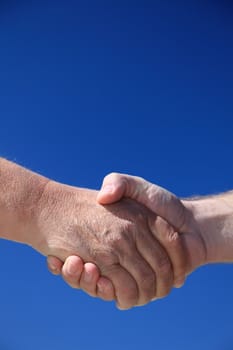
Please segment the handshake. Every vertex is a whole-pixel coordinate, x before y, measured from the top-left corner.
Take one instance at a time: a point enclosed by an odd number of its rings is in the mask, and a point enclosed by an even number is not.
[[[92,296],[97,296],[105,300],[117,299],[118,308],[125,309],[135,306],[143,305],[156,298],[167,296],[173,286],[178,287],[182,286],[188,273],[205,262],[205,243],[201,238],[197,228],[194,224],[191,212],[178,198],[169,192],[138,177],[113,173],[107,176],[99,193],[87,190],[78,190],[77,199],[73,202],[80,207],[73,210],[77,224],[70,226],[71,220],[66,221],[70,228],[63,231],[63,238],[66,234],[66,244],[70,243],[69,251],[79,256],[65,256],[61,260],[48,256],[48,266],[51,272],[57,274],[61,272],[66,282],[73,287],[82,289]],[[64,213],[70,210],[71,204],[68,200],[64,200]],[[64,248],[64,241],[59,245]]]
[[[233,262],[233,193],[229,192],[222,195],[181,200],[168,191],[141,178],[127,175],[112,173],[105,178],[100,192],[64,185],[31,172],[13,163],[0,158],[0,236],[29,245],[47,257],[49,270],[55,274],[61,274],[70,287],[82,289],[92,296],[97,296],[105,300],[116,300],[119,309],[125,309],[146,304],[152,300],[167,296],[172,287],[179,287],[183,285],[187,276],[201,265],[216,262]]]

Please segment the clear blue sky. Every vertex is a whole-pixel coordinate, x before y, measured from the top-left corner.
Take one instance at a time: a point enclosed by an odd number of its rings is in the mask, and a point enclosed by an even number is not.
[[[233,6],[231,1],[127,1],[84,1],[70,0],[2,1],[0,8],[0,154],[56,180],[83,187],[98,188],[104,175],[111,171],[125,172],[142,176],[169,189],[180,196],[215,193],[233,189],[233,139],[232,135],[233,121]],[[78,349],[83,350],[136,350],[141,349],[178,350],[231,350],[233,346],[232,326],[233,265],[208,266],[195,272],[181,290],[174,290],[168,298],[127,312],[119,312],[113,304],[90,298],[81,292],[70,289],[59,277],[54,277],[47,272],[44,258],[29,248],[1,240],[0,350]]]

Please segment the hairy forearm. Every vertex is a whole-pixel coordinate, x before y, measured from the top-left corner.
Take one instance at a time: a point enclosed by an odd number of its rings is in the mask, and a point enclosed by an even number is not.
[[[183,203],[191,209],[195,221],[198,225],[201,235],[205,243],[206,249],[206,263],[233,262],[233,192],[232,191],[219,195],[194,199]]]
[[[32,224],[34,210],[38,201],[42,194],[48,180],[44,177],[30,171],[20,166],[1,158],[0,159],[0,237],[3,238],[29,244],[31,244],[31,236],[33,232],[30,227]]]

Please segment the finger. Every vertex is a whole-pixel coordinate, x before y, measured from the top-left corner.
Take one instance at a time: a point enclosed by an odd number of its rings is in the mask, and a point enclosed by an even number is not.
[[[135,200],[144,205],[159,216],[163,218],[177,229],[180,233],[184,224],[184,216],[185,208],[179,199],[172,193],[139,177],[115,173],[112,173],[107,176],[104,179],[102,187],[97,197],[98,202],[101,204],[109,204],[118,201],[124,196]]]
[[[174,287],[180,287],[184,284],[185,280],[186,272],[188,264],[188,257],[186,253],[186,249],[184,246],[184,241],[182,240],[182,236],[177,233],[176,230],[163,219],[160,217],[155,217],[157,218],[150,223],[150,229],[156,239],[161,245],[167,253],[169,257],[172,264],[172,268],[174,273]]]
[[[142,257],[135,247],[135,250],[130,254],[126,255],[120,259],[121,265],[125,267],[133,277],[137,284],[138,291],[139,293],[138,300],[136,305],[143,305],[148,303],[156,294],[156,275],[152,268]]]
[[[110,301],[115,299],[114,287],[113,286],[112,282],[108,279],[104,277],[100,276],[99,270],[95,264],[91,263],[86,263],[85,262],[83,271],[80,280],[80,288],[93,297],[98,297],[106,301]]]
[[[79,281],[80,288],[86,292],[88,294],[93,297],[96,297],[97,295],[97,281],[98,281],[100,277],[99,270],[95,264],[91,263],[85,263],[84,266],[84,268]]]
[[[128,271],[123,268],[119,264],[115,264],[105,270],[102,271],[102,275],[112,281],[115,290],[115,294],[117,303],[117,307],[121,310],[129,309],[138,304],[138,290],[137,285],[134,279]]]
[[[76,256],[69,256],[65,261],[65,262],[62,268],[62,276],[66,283],[73,288],[79,289],[80,287],[79,281],[84,268],[82,259],[80,257]]]
[[[173,286],[174,278],[173,272],[172,263],[169,257],[169,255],[159,242],[155,239],[151,233],[141,231],[136,237],[136,242],[137,248],[142,257],[147,261],[151,268],[154,272],[155,278],[154,293],[150,299],[161,298],[167,296],[171,290]]]
[[[161,218],[161,224],[163,224],[162,234],[158,235],[161,230],[162,229],[154,230],[155,236],[168,253],[172,262],[174,270],[174,280],[175,286],[180,287],[184,283],[186,267],[188,262],[186,254],[184,254],[185,250],[181,237],[167,222],[169,222],[183,232],[182,227],[184,223],[184,208],[182,204],[176,196],[162,188],[146,181],[142,178],[119,174],[111,174],[104,179],[103,189],[107,188],[106,194],[109,193],[108,189],[111,189],[111,195],[103,198],[110,200],[110,198],[117,200],[121,198],[121,196],[127,196],[138,201],[146,206],[155,213],[165,218],[166,222]]]
[[[111,301],[115,299],[115,293],[114,288],[112,282],[108,279],[104,277],[100,277],[97,283],[97,296],[102,299],[106,301]]]
[[[66,263],[64,264],[62,273],[63,277],[67,284],[74,288],[80,288],[85,292],[93,297],[97,296],[102,299],[108,301],[114,299],[114,289],[112,283],[106,278],[99,276],[99,270],[95,264],[91,263],[85,263],[84,265],[80,258],[76,256],[71,256],[66,259]],[[97,281],[98,283],[98,293],[97,290]]]
[[[109,204],[114,203],[120,200],[121,198],[126,197],[130,197],[128,193],[127,186],[127,176],[130,176],[128,175],[124,175],[116,173],[112,173],[104,177],[104,179],[100,190],[98,193],[97,197],[97,201],[101,204]]]
[[[48,269],[52,274],[57,275],[61,274],[63,263],[63,261],[62,261],[56,257],[52,256],[48,256],[47,259],[47,265]]]
[[[113,247],[115,252],[117,252],[117,256],[120,264],[133,278],[136,283],[138,291],[138,301],[133,305],[142,305],[147,303],[155,296],[156,288],[156,278],[155,273],[147,261],[138,250],[133,240],[135,235],[141,235],[139,226],[139,231],[130,235],[126,232],[122,239],[116,240]],[[149,232],[146,233],[150,234]]]

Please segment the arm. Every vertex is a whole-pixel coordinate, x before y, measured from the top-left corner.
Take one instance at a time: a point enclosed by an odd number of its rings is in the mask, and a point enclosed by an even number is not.
[[[40,199],[49,180],[44,177],[27,170],[15,164],[4,159],[0,158],[0,237],[6,239],[28,244],[30,245],[37,241],[39,238],[37,233],[33,232],[34,225],[33,220],[35,215],[36,205]]]
[[[149,229],[149,221],[153,220],[153,214],[141,206],[129,200],[125,200],[119,203],[105,207],[96,203],[97,192],[64,185],[50,180],[5,160],[0,159],[0,234],[2,238],[13,240],[30,245],[45,256],[52,255],[57,257],[64,262],[69,255],[79,255],[85,262],[89,261],[97,264],[102,275],[110,279],[113,283],[118,304],[121,308],[128,308],[134,305],[147,303],[157,293],[163,295],[168,293],[172,285],[173,277],[170,261],[166,253],[159,243],[155,240]],[[155,272],[162,264],[164,273],[160,280],[160,284],[155,291]],[[153,249],[158,250],[158,255],[154,257]]]
[[[124,197],[129,197],[140,202],[157,214],[149,224],[154,237],[163,247],[170,259],[172,264],[174,276],[173,285],[176,287],[181,287],[185,280],[185,276],[190,268],[190,264],[187,248],[183,239],[178,233],[180,230],[185,229],[184,224],[184,218],[187,218],[187,211],[182,203],[176,196],[162,188],[151,184],[142,179],[125,175],[115,174],[111,174],[105,178],[102,188],[97,198],[101,204],[108,204],[119,201]],[[70,256],[64,264],[54,257],[49,257],[48,262],[48,266],[51,272],[57,274],[61,273],[68,284],[75,288],[81,288],[91,295],[100,297],[106,300],[111,299],[113,291],[110,281],[99,277],[99,273],[97,267],[90,264],[83,266],[79,258]],[[163,266],[157,266],[158,270],[156,276],[158,286],[165,270],[161,273]],[[159,253],[155,248],[152,253],[155,258]],[[154,296],[157,298],[162,296],[159,292]],[[89,275],[89,281],[84,277]],[[70,266],[72,266],[72,271],[69,270]]]
[[[198,223],[200,232],[206,247],[206,263],[222,263],[233,262],[233,192],[230,191],[225,193],[217,195],[197,198],[198,199],[185,200],[183,201],[185,206],[191,210],[193,214],[194,221]]]
[[[155,236],[167,252],[172,262],[174,273],[175,285],[180,287],[183,283],[185,274],[187,275],[200,266],[208,263],[229,262],[233,262],[233,192],[229,192],[224,194],[210,197],[204,197],[195,199],[179,200],[176,196],[162,188],[148,182],[142,178],[119,174],[110,174],[105,179],[101,190],[98,195],[99,202],[104,204],[116,202],[125,196],[138,201],[163,217],[167,222],[159,217],[155,220],[152,230]],[[99,275],[97,267],[92,264],[81,266],[78,257],[69,256],[62,269],[65,280],[72,285],[78,284],[84,290],[92,295],[96,295],[96,285],[97,287],[97,295],[105,299],[110,298],[112,294],[111,283]],[[76,274],[68,274],[67,263],[72,263]],[[89,275],[89,280],[87,283],[83,277],[87,272]],[[59,266],[59,260],[53,258],[56,266]],[[105,293],[101,293],[99,286],[103,286]],[[182,244],[176,245],[178,239]],[[187,256],[186,262],[182,257]]]

